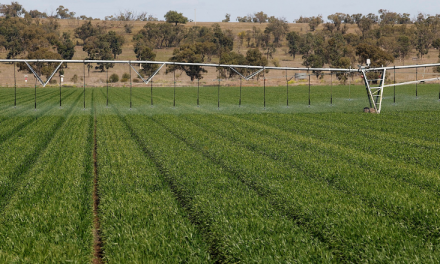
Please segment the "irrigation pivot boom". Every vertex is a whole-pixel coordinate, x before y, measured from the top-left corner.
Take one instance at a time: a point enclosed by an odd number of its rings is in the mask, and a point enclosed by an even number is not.
[[[389,84],[385,84],[386,76],[387,71],[391,70],[406,69],[412,69],[432,67],[436,67],[440,66],[440,63],[433,64],[424,64],[416,65],[398,66],[382,67],[372,68],[359,66],[359,72],[361,72],[366,87],[368,99],[370,103],[370,107],[373,108],[376,113],[380,113],[383,98],[383,94],[384,88],[388,87],[405,85],[440,80],[440,76],[433,78],[422,79],[418,79],[411,81]],[[370,72],[379,73],[379,79],[368,79],[366,74]],[[374,85],[375,82],[379,82],[378,85]]]
[[[405,69],[427,67],[439,67],[440,63],[432,64],[411,65],[403,66],[381,67],[373,68],[368,66],[369,62],[367,60],[367,66],[361,66],[357,69],[331,68],[316,68],[294,67],[279,67],[261,66],[239,65],[217,64],[174,62],[144,61],[103,60],[57,60],[35,59],[0,59],[0,62],[7,63],[25,63],[44,88],[60,68],[63,63],[81,63],[85,64],[96,63],[105,63],[128,64],[137,74],[144,83],[148,84],[157,73],[166,65],[198,66],[207,67],[217,67],[230,68],[239,75],[242,80],[249,80],[264,70],[307,71],[317,71],[335,73],[360,73],[363,79],[367,91],[367,95],[370,103],[370,108],[374,109],[374,113],[380,113],[382,104],[384,87],[396,86],[410,84],[440,80],[440,76],[435,78],[423,79],[405,82],[389,84],[385,84],[387,70]],[[29,63],[58,63],[58,66],[45,83]],[[134,64],[159,64],[158,69],[148,78],[144,79],[138,71],[132,66]],[[250,75],[245,76],[238,71],[241,67],[253,71]],[[379,74],[378,79],[368,79],[369,72]]]

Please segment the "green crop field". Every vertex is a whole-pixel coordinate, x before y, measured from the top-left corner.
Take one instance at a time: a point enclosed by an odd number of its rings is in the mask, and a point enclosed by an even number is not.
[[[311,86],[300,86],[288,87],[289,107],[286,87],[244,87],[240,93],[239,87],[213,87],[139,88],[84,88],[64,87],[60,88],[0,88],[0,263],[92,263],[98,250],[104,263],[440,263],[440,115],[439,84],[419,84],[416,98],[414,85],[392,88],[386,88],[381,115],[361,112],[368,104],[365,88],[358,86]],[[95,243],[99,232],[100,243]]]

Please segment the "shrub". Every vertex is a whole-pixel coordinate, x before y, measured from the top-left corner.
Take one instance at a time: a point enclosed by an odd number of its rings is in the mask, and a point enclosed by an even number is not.
[[[78,75],[77,74],[73,74],[75,75],[70,79],[73,83],[77,83],[78,81]]]
[[[133,81],[135,83],[140,83],[141,82],[140,79],[136,78],[134,78]]]
[[[125,72],[122,76],[122,79],[128,79],[126,80],[130,79],[130,74],[126,73]]]
[[[272,63],[273,63],[275,67],[280,67],[280,63],[278,58],[274,58],[272,61]]]
[[[125,33],[132,33],[133,25],[131,24],[125,24],[124,27],[125,29]]]
[[[128,80],[128,79],[123,77],[121,80],[121,82],[127,82]]]
[[[109,78],[109,82],[111,83],[115,83],[119,81],[119,76],[117,74],[113,73]]]

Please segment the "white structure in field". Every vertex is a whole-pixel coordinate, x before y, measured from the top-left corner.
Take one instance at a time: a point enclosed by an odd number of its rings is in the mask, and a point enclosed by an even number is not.
[[[439,67],[440,63],[430,64],[386,67],[370,68],[371,62],[368,58],[365,66],[359,65],[359,69],[325,68],[305,68],[283,67],[272,67],[260,66],[238,65],[214,64],[195,63],[175,62],[140,61],[86,60],[56,60],[34,59],[0,59],[0,62],[12,63],[23,62],[28,66],[30,70],[43,87],[47,85],[59,69],[63,63],[117,63],[128,64],[137,74],[140,79],[147,85],[161,69],[166,65],[202,66],[203,67],[220,67],[229,68],[236,72],[242,79],[249,80],[258,74],[264,72],[265,69],[270,70],[309,71],[317,71],[341,73],[361,73],[367,91],[367,95],[370,103],[370,108],[373,108],[375,113],[380,113],[383,99],[383,91],[385,87],[402,85],[439,80],[440,76],[434,78],[417,80],[416,74],[416,80],[407,82],[389,84],[385,84],[387,70],[405,69],[427,67]],[[29,63],[59,63],[57,67],[50,77],[44,82],[31,66]],[[152,75],[145,79],[141,75],[132,64],[159,64],[160,66]],[[247,76],[242,75],[237,69],[244,68],[255,71]],[[366,77],[372,73],[380,74],[378,79],[369,79]]]

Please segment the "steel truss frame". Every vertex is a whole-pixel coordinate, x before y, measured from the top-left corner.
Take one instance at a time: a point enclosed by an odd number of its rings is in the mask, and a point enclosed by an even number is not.
[[[440,80],[440,75],[439,77],[423,79],[417,79],[417,69],[420,68],[432,67],[436,67],[440,66],[440,62],[435,64],[431,64],[411,65],[403,66],[381,67],[373,68],[360,66],[358,71],[363,74],[362,75],[367,92],[367,94],[370,104],[370,108],[373,108],[375,112],[379,114],[382,108],[383,92],[385,87],[392,87],[410,84],[415,84],[423,82],[428,82],[433,81]],[[390,84],[385,84],[386,76],[387,71],[394,70],[394,74],[396,69],[416,69],[416,80],[414,81],[403,82]],[[377,79],[368,79],[367,74],[367,73],[371,72],[375,72],[380,74],[380,77]],[[375,86],[369,83],[375,81],[379,81],[379,84]],[[440,94],[439,97],[440,100]]]
[[[422,79],[413,81],[389,84],[385,84],[387,70],[406,69],[428,67],[439,67],[440,63],[402,66],[382,67],[373,68],[361,66],[357,69],[327,68],[312,68],[290,67],[275,67],[261,66],[239,65],[217,64],[194,63],[176,62],[143,61],[105,60],[57,60],[35,59],[0,59],[0,62],[7,63],[15,63],[20,62],[25,63],[43,87],[45,87],[64,63],[81,63],[85,64],[96,63],[105,63],[128,64],[142,80],[147,85],[160,71],[166,65],[198,66],[207,67],[220,67],[229,68],[239,75],[241,79],[248,81],[265,70],[285,70],[287,79],[287,71],[318,71],[342,73],[358,73],[362,74],[368,97],[370,104],[370,108],[374,108],[376,113],[380,113],[382,108],[383,92],[384,88],[388,87],[395,86],[440,80],[440,76],[435,78]],[[60,63],[45,83],[38,74],[29,63]],[[160,64],[159,68],[146,79],[142,77],[140,73],[133,67],[133,64]],[[238,71],[239,68],[244,68],[255,71],[246,77]],[[366,76],[371,72],[380,73],[380,78],[375,80],[369,79]],[[372,81],[379,81],[379,85],[373,85],[369,83]]]

